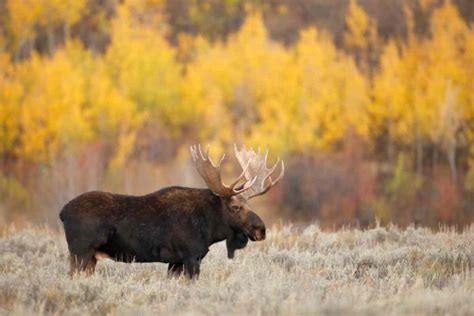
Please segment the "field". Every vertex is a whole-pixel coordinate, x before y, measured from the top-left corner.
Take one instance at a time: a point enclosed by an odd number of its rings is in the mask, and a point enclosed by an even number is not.
[[[238,252],[235,260],[228,260],[223,243],[214,245],[202,264],[200,280],[191,283],[183,279],[167,279],[165,264],[121,264],[105,259],[100,261],[95,275],[91,277],[80,276],[73,280],[67,277],[67,249],[63,234],[45,228],[5,229],[0,240],[0,314],[149,314],[153,313],[178,314],[275,314],[288,315],[298,313],[334,314],[345,313],[396,314],[474,314],[474,225],[460,233],[447,228],[436,233],[426,229],[379,227],[369,230],[344,230],[336,232],[322,232],[316,224],[303,229],[287,226],[271,229],[265,242],[249,244],[247,248]]]

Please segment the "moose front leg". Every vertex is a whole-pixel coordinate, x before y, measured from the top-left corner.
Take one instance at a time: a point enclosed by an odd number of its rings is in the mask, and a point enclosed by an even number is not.
[[[201,258],[191,258],[184,261],[184,270],[186,277],[193,280],[199,278],[200,268]]]
[[[168,266],[168,277],[179,277],[183,274],[184,268],[184,267],[183,263],[170,263]]]

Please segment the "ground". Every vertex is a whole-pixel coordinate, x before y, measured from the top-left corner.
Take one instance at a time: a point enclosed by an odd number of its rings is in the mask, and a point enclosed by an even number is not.
[[[72,280],[68,276],[68,253],[63,233],[41,228],[18,229],[6,228],[0,239],[0,314],[145,314],[269,314],[291,315],[297,313],[326,314],[355,313],[388,314],[474,314],[474,225],[460,233],[448,228],[436,233],[426,229],[375,228],[370,230],[344,230],[336,232],[323,232],[315,224],[304,229],[288,226],[272,229],[264,242],[250,243],[245,250],[238,251],[234,260],[227,260],[224,243],[213,245],[202,266],[200,279],[192,283],[184,279],[167,279],[165,264],[132,264],[116,263],[106,259],[100,261],[93,277],[80,276]]]

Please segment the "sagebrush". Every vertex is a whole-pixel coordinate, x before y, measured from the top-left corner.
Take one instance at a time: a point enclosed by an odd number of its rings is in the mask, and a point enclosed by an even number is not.
[[[228,260],[223,242],[213,246],[203,263],[204,267],[199,280],[192,282],[183,279],[167,279],[166,264],[117,263],[107,259],[99,262],[95,276],[80,276],[72,280],[68,276],[68,254],[63,233],[41,228],[32,228],[20,230],[6,229],[0,240],[0,314],[7,314],[149,314],[153,313],[180,314],[243,314],[348,313],[403,314],[407,313],[426,314],[474,314],[474,276],[472,272],[474,261],[474,225],[460,233],[448,228],[435,233],[427,229],[413,228],[402,230],[395,227],[324,232],[316,224],[303,229],[287,226],[270,229],[266,242],[250,243],[246,249],[238,252],[234,260]]]

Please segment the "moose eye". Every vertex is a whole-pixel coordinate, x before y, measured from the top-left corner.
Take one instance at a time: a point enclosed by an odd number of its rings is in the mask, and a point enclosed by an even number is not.
[[[231,207],[234,212],[239,212],[241,209],[241,207],[237,205],[234,205]]]

